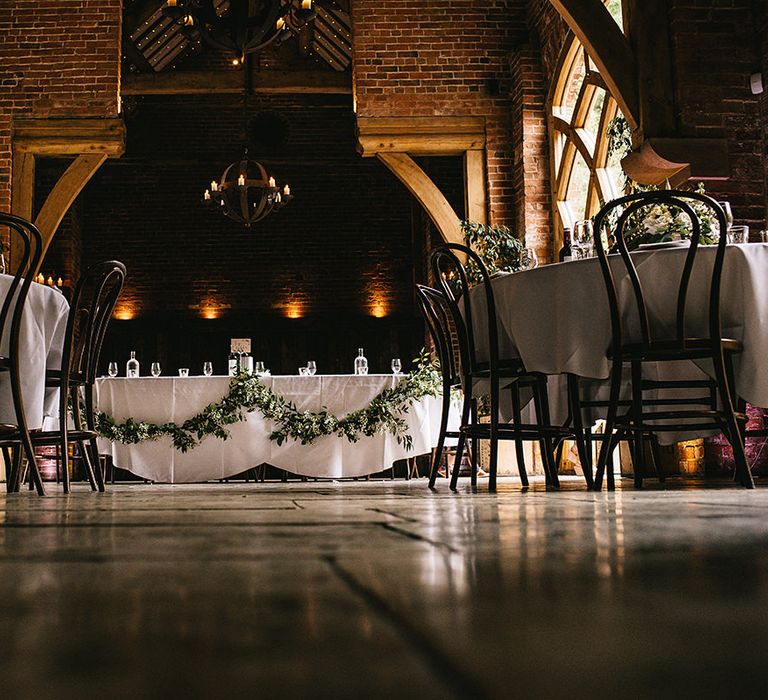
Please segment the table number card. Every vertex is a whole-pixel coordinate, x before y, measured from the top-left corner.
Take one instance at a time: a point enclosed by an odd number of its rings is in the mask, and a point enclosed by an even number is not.
[[[231,339],[230,352],[235,353],[251,353],[251,338],[243,339]]]

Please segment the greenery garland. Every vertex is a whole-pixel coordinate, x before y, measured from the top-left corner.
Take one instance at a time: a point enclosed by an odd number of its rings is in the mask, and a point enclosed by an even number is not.
[[[96,411],[96,429],[100,436],[114,442],[133,444],[156,440],[164,436],[170,437],[175,448],[183,452],[193,449],[207,436],[212,435],[225,441],[229,436],[227,426],[245,420],[247,414],[256,410],[260,411],[264,418],[277,424],[269,438],[280,445],[290,438],[298,441],[303,445],[310,444],[319,437],[333,435],[344,437],[351,442],[386,431],[394,435],[399,443],[411,450],[413,443],[402,415],[408,411],[412,403],[428,395],[438,396],[441,384],[438,367],[423,350],[416,360],[417,368],[394,387],[383,391],[373,398],[368,407],[354,411],[340,419],[325,410],[315,412],[298,410],[294,403],[275,393],[256,376],[241,373],[231,379],[228,392],[219,402],[210,404],[198,414],[180,425],[171,422],[158,425],[129,418],[119,425],[111,415]]]

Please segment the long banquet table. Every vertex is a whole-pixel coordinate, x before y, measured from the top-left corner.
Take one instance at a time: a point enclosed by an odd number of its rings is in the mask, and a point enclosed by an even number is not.
[[[22,318],[19,343],[19,357],[22,394],[27,422],[30,429],[42,428],[45,416],[57,414],[57,393],[55,389],[45,390],[45,369],[60,369],[69,305],[62,293],[56,289],[33,282],[30,288]],[[0,373],[0,422],[15,424],[16,420],[8,373]],[[13,280],[12,276],[0,274],[0,304],[4,303]],[[0,351],[4,356],[8,356],[11,320],[9,316],[0,346]]]
[[[409,451],[390,434],[385,432],[352,443],[342,437],[325,436],[306,446],[290,439],[279,446],[269,438],[274,426],[257,411],[247,414],[246,420],[228,427],[230,437],[225,441],[209,435],[195,448],[185,453],[175,450],[168,437],[156,441],[130,445],[99,439],[99,451],[111,455],[115,465],[146,479],[167,483],[197,482],[230,477],[264,462],[303,476],[330,478],[356,477],[375,473],[391,467],[394,461],[429,452],[436,443],[439,430],[441,399],[426,397],[414,403],[403,416],[414,447]],[[157,423],[174,422],[181,424],[208,405],[221,399],[227,393],[230,377],[182,377],[100,378],[96,384],[96,402],[98,409],[112,415],[119,423],[129,418]],[[266,376],[261,379],[278,394],[285,396],[301,410],[319,410],[326,408],[338,417],[367,406],[372,398],[385,389],[393,387],[403,378],[390,375],[343,376],[318,375],[314,376]]]
[[[593,380],[593,395],[606,397],[610,367],[606,354],[611,338],[611,328],[606,291],[598,260],[593,258],[546,266],[493,279],[492,284],[497,307],[501,357],[521,357],[528,370],[550,374],[550,400],[553,420],[563,421],[568,413],[562,373],[570,373]],[[768,406],[768,245],[764,244],[727,245],[721,292],[722,336],[743,341],[745,351],[735,358],[735,383],[738,394],[754,406]],[[668,338],[674,335],[677,292],[687,248],[669,248],[633,253],[633,258],[644,290],[652,332]],[[689,290],[686,320],[688,335],[707,336],[709,282],[716,251],[715,247],[702,247],[698,252]],[[652,379],[698,379],[713,375],[711,365],[706,362],[644,364],[645,377]],[[619,256],[610,256],[611,268],[619,288],[621,312],[627,328],[638,328],[636,306],[629,282]],[[482,323],[484,306],[477,288],[472,297],[478,343],[487,342],[487,324]],[[659,437],[668,442],[692,437],[690,433],[661,433]],[[639,337],[629,336],[627,342],[640,341]],[[667,389],[660,396],[671,396]]]

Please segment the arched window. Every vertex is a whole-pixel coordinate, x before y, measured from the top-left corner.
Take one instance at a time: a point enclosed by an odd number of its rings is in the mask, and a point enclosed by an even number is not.
[[[609,154],[608,129],[613,119],[620,113],[615,100],[610,94],[600,73],[577,38],[573,35],[563,49],[554,81],[550,90],[549,113],[553,192],[556,246],[561,241],[564,227],[572,228],[575,221],[593,216],[605,202],[620,196],[623,178],[618,156]],[[621,0],[605,0],[609,10],[621,27]]]

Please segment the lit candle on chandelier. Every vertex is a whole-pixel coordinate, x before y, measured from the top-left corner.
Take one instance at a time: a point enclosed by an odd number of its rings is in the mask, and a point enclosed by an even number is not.
[[[290,194],[290,188],[288,184],[286,184],[283,189],[283,193],[285,196],[289,196]]]
[[[276,203],[280,203],[282,200],[282,198],[280,192],[278,191],[275,196],[275,201]]]
[[[209,190],[207,188],[204,193],[204,200],[206,201],[210,201],[211,199],[211,195]]]
[[[307,10],[311,10],[312,8],[312,0],[302,0],[301,4],[301,8]]]
[[[56,286],[60,288],[63,286],[63,281],[61,277],[59,277],[56,282]]]
[[[238,178],[238,186],[243,187],[245,186],[245,176],[244,174],[240,174]]]
[[[268,180],[269,187],[273,188],[276,187],[276,182],[274,177],[272,176],[270,176]]]
[[[285,22],[284,18],[281,17],[277,19],[276,23],[276,27],[277,31],[281,31],[284,27],[285,26]]]
[[[49,275],[46,282],[48,286],[54,286],[54,282],[52,276]]]
[[[214,192],[218,191],[218,185],[216,181],[215,180],[211,182],[211,186],[210,188],[212,192]]]
[[[170,7],[176,7],[177,5],[177,0],[167,0],[167,6]]]
[[[39,284],[43,284],[45,283],[45,279],[42,273],[39,273],[35,279],[35,281],[39,283]]]

